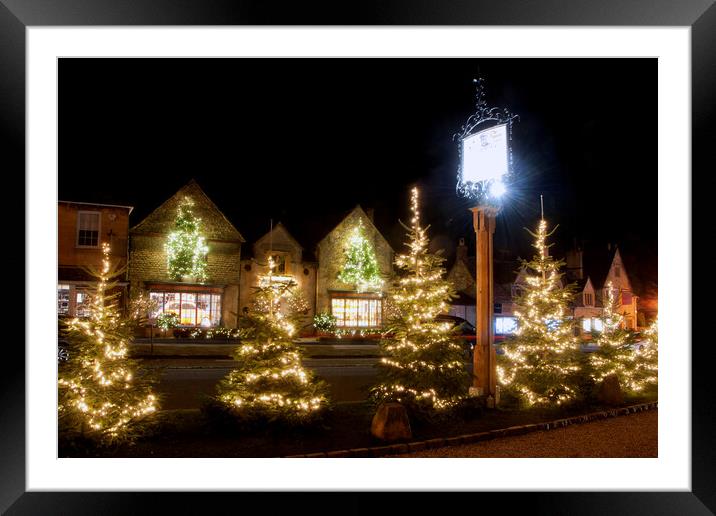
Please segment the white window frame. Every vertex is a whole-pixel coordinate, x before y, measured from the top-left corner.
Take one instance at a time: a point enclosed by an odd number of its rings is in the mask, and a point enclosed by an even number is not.
[[[75,246],[78,248],[96,249],[100,247],[101,243],[101,233],[102,219],[100,211],[77,211],[76,231]],[[89,245],[82,245],[79,243],[80,223],[82,215],[98,215],[98,232],[97,245],[93,246]]]

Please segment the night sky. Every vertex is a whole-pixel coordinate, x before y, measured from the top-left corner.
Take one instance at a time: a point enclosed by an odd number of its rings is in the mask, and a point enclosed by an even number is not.
[[[134,205],[131,222],[133,226],[193,177],[250,243],[268,231],[270,219],[282,221],[308,251],[356,204],[375,209],[376,225],[399,252],[405,235],[397,220],[408,220],[409,186],[419,185],[434,247],[443,247],[450,258],[461,235],[474,246],[469,200],[456,196],[457,146],[451,137],[474,110],[474,78],[478,73],[486,79],[488,104],[508,108],[520,117],[513,127],[513,154],[516,185],[507,195],[495,232],[495,247],[527,259],[532,253],[525,226],[535,228],[539,217],[539,195],[544,194],[546,219],[558,227],[553,254],[560,256],[576,240],[587,247],[618,243],[636,290],[657,278],[657,59],[60,59],[59,72],[59,199]]]

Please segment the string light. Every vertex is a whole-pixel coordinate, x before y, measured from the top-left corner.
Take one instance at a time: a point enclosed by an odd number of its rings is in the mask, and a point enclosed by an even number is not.
[[[167,268],[169,276],[174,279],[180,280],[184,277],[190,277],[199,282],[204,282],[207,278],[207,266],[206,259],[208,248],[204,237],[201,233],[201,219],[193,214],[194,201],[189,197],[185,197],[180,203],[175,221],[175,230],[168,235],[165,249],[167,256]]]
[[[133,323],[131,317],[122,317],[118,304],[118,294],[111,294],[118,284],[112,279],[122,273],[110,267],[110,246],[106,242],[102,246],[103,257],[101,270],[96,274],[98,282],[90,296],[89,317],[85,319],[73,318],[67,324],[63,334],[73,349],[71,357],[59,371],[58,380],[59,397],[58,414],[62,431],[77,432],[105,443],[130,438],[136,429],[135,423],[157,410],[157,398],[152,392],[148,381],[134,381],[137,363],[128,358],[128,342],[132,337]]]
[[[382,287],[383,283],[374,248],[365,235],[361,220],[350,232],[347,239],[347,246],[345,252],[345,262],[342,269],[338,274],[338,280],[347,284],[355,285],[358,292],[377,291]]]
[[[234,414],[247,418],[280,419],[299,422],[309,420],[327,406],[328,401],[323,382],[318,381],[309,370],[303,367],[301,354],[291,338],[308,307],[307,301],[296,291],[296,281],[275,280],[273,259],[269,256],[268,271],[260,285],[256,287],[252,308],[242,321],[242,344],[237,348],[234,356],[238,366],[219,383],[217,399]]]
[[[417,187],[411,190],[411,214],[410,227],[406,227],[409,240],[406,244],[410,252],[396,256],[395,263],[405,273],[389,291],[388,301],[394,314],[389,321],[392,338],[381,343],[383,357],[380,361],[382,381],[371,392],[375,401],[397,401],[422,412],[439,412],[453,407],[464,398],[468,379],[462,359],[462,347],[456,341],[456,333],[450,324],[436,320],[436,316],[447,311],[450,299],[455,295],[453,285],[444,279],[445,270],[440,266],[445,260],[438,254],[428,253],[429,240],[426,229],[420,225],[419,193]]]
[[[514,337],[503,344],[504,354],[498,357],[497,373],[500,384],[504,390],[522,400],[528,405],[540,405],[561,404],[575,399],[579,392],[571,380],[581,368],[578,364],[579,345],[568,316],[568,303],[572,297],[571,287],[562,287],[560,269],[564,262],[554,260],[548,253],[547,239],[554,231],[547,233],[547,221],[541,219],[536,233],[529,232],[535,239],[533,246],[537,251],[532,260],[524,264],[525,286],[516,302],[517,307],[514,312],[518,324]]]

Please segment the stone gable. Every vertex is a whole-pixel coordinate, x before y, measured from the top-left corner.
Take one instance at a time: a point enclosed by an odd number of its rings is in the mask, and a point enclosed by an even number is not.
[[[178,191],[143,220],[129,231],[131,235],[163,235],[172,231],[180,203],[186,195],[194,201],[194,214],[202,220],[202,232],[208,240],[216,240],[244,242],[244,238],[212,201],[208,197],[196,182],[192,180]]]
[[[374,225],[370,219],[359,205],[337,225],[317,246],[318,268],[316,282],[316,312],[330,311],[330,291],[354,291],[354,286],[339,281],[337,277],[344,266],[346,241],[349,234],[361,220],[366,237],[372,244],[376,254],[378,265],[384,280],[383,288],[384,292],[389,286],[394,275],[393,268],[394,252],[391,246]]]

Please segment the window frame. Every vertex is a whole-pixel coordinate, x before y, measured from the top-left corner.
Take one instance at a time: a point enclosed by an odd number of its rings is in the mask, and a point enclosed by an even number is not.
[[[384,305],[382,296],[363,296],[347,294],[338,294],[330,296],[330,305],[331,313],[336,319],[336,324],[337,328],[351,330],[362,330],[381,329],[384,324]],[[355,320],[356,324],[342,324],[349,319],[345,316],[346,310],[346,306],[348,301],[357,303],[356,310],[356,316]],[[361,307],[361,302],[367,303],[368,312],[368,325],[361,325],[361,314],[365,312],[365,307]],[[334,306],[335,301],[343,301],[342,318],[337,318]],[[379,304],[376,311],[371,310],[371,303]],[[378,324],[369,324],[376,319]]]
[[[102,215],[101,211],[79,210],[77,212],[76,228],[75,243],[75,248],[92,249],[98,249],[101,245],[101,241]],[[83,245],[79,243],[79,240],[81,228],[81,221],[83,215],[97,215],[98,222],[97,223],[97,245]]]

